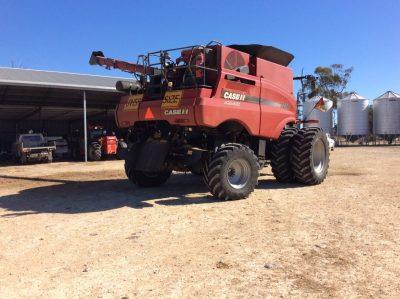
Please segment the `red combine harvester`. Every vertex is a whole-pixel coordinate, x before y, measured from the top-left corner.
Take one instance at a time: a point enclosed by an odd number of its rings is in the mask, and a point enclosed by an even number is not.
[[[128,147],[124,154],[126,174],[133,183],[145,187],[161,185],[168,179],[172,171],[189,171],[203,175],[206,184],[212,194],[219,199],[229,200],[245,198],[252,192],[257,184],[260,169],[269,163],[277,180],[281,182],[298,182],[309,185],[321,183],[326,177],[329,164],[329,146],[324,132],[317,128],[298,128],[296,100],[293,95],[293,74],[288,65],[293,60],[293,55],[273,47],[253,44],[224,46],[214,41],[204,46],[193,46],[153,52],[139,56],[137,64],[104,57],[103,52],[93,52],[89,64],[119,69],[134,74],[137,82],[117,81],[116,88],[124,93],[116,110],[116,123],[121,128],[128,128]]]

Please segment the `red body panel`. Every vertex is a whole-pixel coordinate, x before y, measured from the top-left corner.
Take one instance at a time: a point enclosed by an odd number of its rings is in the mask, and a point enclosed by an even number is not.
[[[240,107],[228,105],[224,104],[225,99],[217,98],[199,98],[195,109],[196,121],[197,125],[210,127],[214,128],[227,121],[235,121],[243,125],[251,135],[258,136],[258,132],[260,120],[259,105],[257,104],[248,103],[242,102]]]
[[[297,104],[293,94],[293,73],[289,68],[258,58],[257,59],[257,70],[256,74],[261,78],[261,98],[275,102],[278,105],[268,105],[268,103],[261,105],[261,117],[260,136],[269,136],[274,138],[278,138],[283,127],[288,123],[294,123],[296,120],[296,114]]]
[[[131,105],[129,101],[130,95],[123,96],[116,110],[116,119],[118,127],[132,127],[136,121],[167,120],[171,125],[192,126],[205,126],[214,128],[228,121],[235,121],[243,125],[251,135],[266,138],[278,138],[285,125],[296,121],[296,101],[293,96],[293,74],[289,68],[276,64],[224,46],[220,46],[219,50],[218,77],[213,88],[186,89],[181,91],[181,99],[178,105],[172,108],[162,107],[163,99],[149,100],[145,99]],[[222,64],[232,52],[238,52],[244,62],[248,67],[250,75],[233,69],[229,69],[229,64]]]
[[[171,124],[177,125],[190,126],[198,125],[195,118],[195,106],[198,99],[204,97],[211,97],[211,90],[202,88],[200,89],[188,89],[182,91],[182,98],[180,103],[177,107],[167,108],[162,108],[162,99],[149,101],[143,100],[139,103],[136,109],[129,110],[126,105],[130,97],[129,95],[123,96],[116,110],[116,119],[118,127],[128,127],[133,126],[136,121],[166,120]],[[173,110],[181,110],[182,114],[178,114],[177,111],[171,111]],[[168,110],[170,114],[166,114]]]
[[[117,153],[117,140],[116,136],[106,136],[102,138],[102,142],[103,152],[104,153],[108,155],[113,155]]]

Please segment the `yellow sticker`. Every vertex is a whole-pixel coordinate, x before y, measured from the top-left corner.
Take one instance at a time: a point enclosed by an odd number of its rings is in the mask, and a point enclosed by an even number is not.
[[[133,111],[138,109],[139,104],[142,100],[143,98],[143,94],[139,94],[135,95],[131,95],[128,100],[125,104],[123,109],[126,111]]]
[[[183,91],[181,90],[177,90],[179,91],[168,91],[165,93],[161,107],[162,108],[164,109],[169,108],[175,108],[180,106],[181,98],[182,100],[182,95]]]

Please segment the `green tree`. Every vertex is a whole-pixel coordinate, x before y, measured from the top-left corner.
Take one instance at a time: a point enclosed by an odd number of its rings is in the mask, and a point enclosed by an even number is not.
[[[315,96],[322,96],[332,100],[336,108],[337,100],[349,94],[345,91],[353,70],[353,67],[348,68],[344,68],[343,64],[333,64],[327,67],[319,66],[315,68],[314,73],[315,79],[307,79],[305,82],[304,90],[308,98],[311,98]]]

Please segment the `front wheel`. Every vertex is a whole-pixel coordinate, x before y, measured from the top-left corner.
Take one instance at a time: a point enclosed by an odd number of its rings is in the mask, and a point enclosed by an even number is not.
[[[294,137],[291,159],[292,168],[296,181],[308,185],[313,185],[320,184],[326,178],[329,166],[329,144],[325,133],[320,129],[311,127],[300,130]]]
[[[249,147],[241,144],[231,143],[221,145],[205,164],[204,171],[204,180],[213,196],[219,199],[226,200],[234,200],[246,198],[254,189],[258,182],[259,171],[260,167],[257,158]]]

